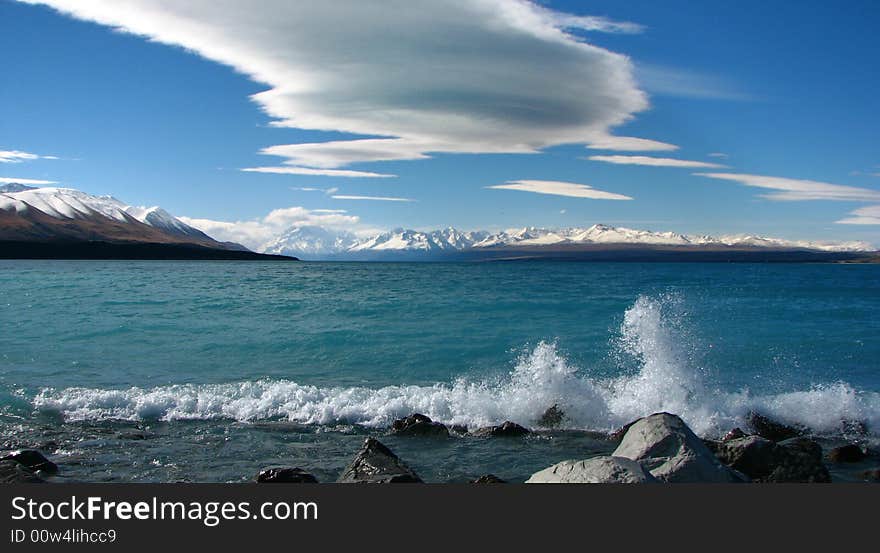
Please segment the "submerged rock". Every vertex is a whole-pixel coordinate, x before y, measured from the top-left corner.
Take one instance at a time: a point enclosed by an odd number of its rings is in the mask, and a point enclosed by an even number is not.
[[[384,444],[373,438],[367,438],[361,449],[336,482],[343,483],[421,483],[422,481],[415,472],[411,469],[388,448]]]
[[[853,444],[849,444],[831,449],[828,454],[829,461],[836,463],[854,463],[863,461],[867,456],[860,446]]]
[[[804,438],[796,438],[777,443],[757,435],[753,435],[721,443],[716,454],[721,461],[732,468],[745,474],[757,482],[771,482],[775,483],[794,482],[830,482],[830,476],[822,461],[821,447],[811,440]]]
[[[558,404],[555,404],[548,408],[537,421],[538,426],[546,428],[555,428],[561,425],[564,419],[564,412],[559,408]]]
[[[507,483],[506,481],[498,477],[493,474],[489,474],[478,477],[470,483],[477,484],[496,484]]]
[[[510,421],[505,421],[503,424],[494,426],[481,428],[473,432],[473,436],[484,437],[517,437],[526,435],[530,433],[530,430]]]
[[[55,474],[59,471],[56,464],[48,460],[40,451],[26,449],[12,452],[0,457],[0,461],[16,461],[32,471],[40,471],[46,474]]]
[[[772,420],[762,415],[755,412],[750,412],[747,416],[747,422],[755,434],[772,441],[777,442],[800,436],[806,433],[806,429],[786,425]]]
[[[41,483],[46,482],[30,469],[24,465],[16,461],[10,460],[0,460],[0,484],[31,483]]]
[[[270,467],[261,470],[255,478],[256,483],[318,483],[318,480],[311,474],[300,468],[282,467]]]
[[[449,433],[447,427],[441,423],[435,422],[427,416],[417,413],[415,413],[407,417],[393,421],[392,426],[392,434],[404,436],[423,436],[448,437]]]
[[[623,457],[637,462],[656,479],[666,482],[742,482],[748,479],[743,475],[722,464],[708,448],[678,416],[667,413],[658,413],[638,420],[631,425],[617,448],[612,455],[616,457]]]
[[[640,463],[627,458],[611,456],[602,456],[578,461],[572,460],[564,461],[534,474],[526,481],[527,484],[544,483],[656,483],[657,481]]]

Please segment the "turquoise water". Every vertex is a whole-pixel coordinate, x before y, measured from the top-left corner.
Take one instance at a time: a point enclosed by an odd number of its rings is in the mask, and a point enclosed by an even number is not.
[[[306,465],[325,479],[333,479],[366,434],[382,434],[393,419],[417,410],[443,422],[481,426],[509,419],[531,427],[546,408],[557,403],[567,414],[563,429],[515,443],[458,438],[442,445],[382,438],[432,480],[449,481],[493,471],[517,479],[556,461],[609,447],[586,431],[611,430],[641,415],[661,410],[679,413],[702,435],[724,433],[753,408],[831,437],[840,435],[842,421],[864,421],[874,441],[880,430],[880,265],[517,263],[405,264],[349,263],[0,261],[0,436],[5,446],[40,445],[52,447],[72,477],[93,480],[239,480],[272,463]]]

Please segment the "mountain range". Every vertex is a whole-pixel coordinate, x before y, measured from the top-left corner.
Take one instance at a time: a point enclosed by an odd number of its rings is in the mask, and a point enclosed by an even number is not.
[[[0,185],[0,257],[167,258],[179,259],[188,258],[240,259],[263,257],[238,244],[217,241],[203,232],[184,223],[160,207],[141,207],[128,205],[110,196],[95,196],[70,188],[43,187],[37,188],[15,183]]]

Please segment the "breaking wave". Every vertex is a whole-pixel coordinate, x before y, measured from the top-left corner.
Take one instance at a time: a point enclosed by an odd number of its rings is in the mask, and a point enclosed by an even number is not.
[[[569,363],[554,343],[542,342],[522,355],[510,373],[498,381],[459,380],[427,386],[349,387],[316,387],[285,380],[262,380],[220,384],[188,384],[115,390],[86,388],[44,389],[32,400],[38,411],[58,413],[73,421],[108,419],[141,420],[195,420],[228,419],[242,421],[282,419],[308,424],[359,424],[372,427],[385,427],[394,419],[417,411],[448,424],[463,424],[474,427],[512,420],[531,426],[549,406],[556,404],[565,412],[567,428],[608,431],[643,415],[665,410],[680,415],[699,433],[714,436],[742,423],[748,411],[755,410],[787,423],[801,423],[820,433],[838,434],[844,421],[862,421],[875,436],[880,428],[880,393],[860,391],[843,382],[818,385],[806,390],[770,395],[755,395],[745,390],[734,392],[717,391],[692,357],[676,318],[668,313],[673,298],[640,297],[626,312],[613,348],[618,356],[629,359],[634,369],[614,378],[601,378]]]

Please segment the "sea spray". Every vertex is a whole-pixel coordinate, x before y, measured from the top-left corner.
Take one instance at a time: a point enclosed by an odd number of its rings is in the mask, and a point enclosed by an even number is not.
[[[880,393],[861,392],[843,382],[816,385],[810,389],[771,395],[752,395],[748,391],[722,392],[715,389],[698,361],[700,345],[688,333],[679,297],[663,295],[639,297],[625,312],[617,337],[613,341],[614,357],[620,360],[622,375],[612,378],[593,376],[588,369],[573,366],[553,342],[541,342],[519,356],[513,369],[505,377],[494,380],[459,379],[451,383],[438,383],[431,386],[341,387],[317,387],[286,380],[270,379],[220,384],[188,384],[115,390],[88,388],[43,389],[32,400],[36,410],[61,414],[70,421],[109,419],[136,420],[196,420],[227,419],[245,421],[283,419],[306,424],[328,425],[342,423],[385,428],[395,418],[419,412],[446,423],[475,427],[510,420],[532,426],[544,410],[556,403],[565,414],[564,426],[572,429],[611,430],[634,419],[660,410],[680,414],[699,434],[716,435],[742,423],[748,411],[755,409],[787,422],[804,424],[820,432],[836,434],[845,420],[865,422],[875,436],[880,428]]]

